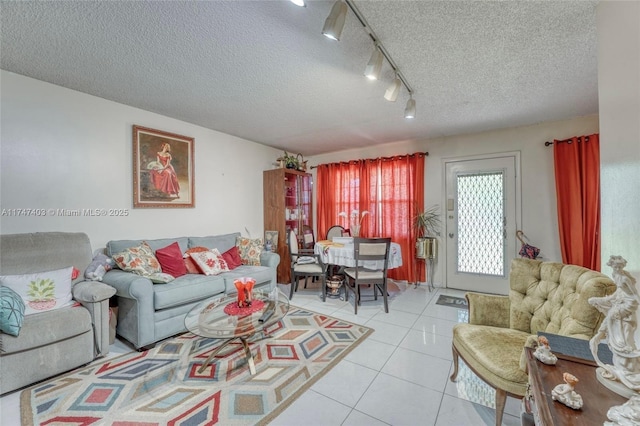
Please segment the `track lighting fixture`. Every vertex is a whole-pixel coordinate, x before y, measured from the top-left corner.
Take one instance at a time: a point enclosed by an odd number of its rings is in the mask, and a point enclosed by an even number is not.
[[[342,31],[344,27],[347,10],[347,5],[341,0],[337,0],[334,4],[330,13],[326,20],[322,32],[322,34],[331,39],[339,41]]]
[[[385,93],[384,98],[390,101],[395,102],[397,98],[402,85],[404,85],[410,96],[405,109],[405,118],[415,118],[415,101],[413,97],[414,92],[407,80],[386,49],[355,4],[352,0],[337,0],[334,4],[329,15],[326,20],[321,34],[335,40],[339,40],[345,23],[346,14],[348,8],[352,11],[367,33],[373,42],[375,47],[364,73],[370,79],[379,79],[382,67],[383,59],[387,61],[395,74],[394,82],[388,87]]]
[[[410,94],[410,98],[407,102],[405,110],[404,117],[408,119],[412,119],[415,118],[416,112],[416,105],[415,101],[412,97],[412,94]]]
[[[394,102],[396,101],[402,84],[401,79],[396,76],[394,80],[392,83],[388,88],[385,93],[384,98],[389,101]]]
[[[383,55],[376,44],[373,51],[370,59],[365,69],[364,75],[371,80],[375,80],[379,79],[383,61]]]
[[[302,7],[306,7],[305,0],[290,0],[292,3],[298,6]]]

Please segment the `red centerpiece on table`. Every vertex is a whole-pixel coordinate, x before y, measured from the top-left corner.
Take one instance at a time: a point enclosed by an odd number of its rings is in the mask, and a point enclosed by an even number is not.
[[[225,307],[224,312],[230,315],[247,315],[251,313],[256,312],[262,309],[264,305],[264,302],[257,300],[253,300],[253,289],[256,282],[255,279],[248,277],[243,277],[235,280],[234,284],[238,292],[237,297],[237,301],[231,303]]]

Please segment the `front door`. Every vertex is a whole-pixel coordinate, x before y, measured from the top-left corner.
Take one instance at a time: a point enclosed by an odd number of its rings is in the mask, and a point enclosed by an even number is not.
[[[519,153],[492,154],[492,156],[445,160],[446,224],[446,287],[465,290],[499,294],[509,294],[508,274],[510,261],[516,256],[515,232],[520,221],[519,196],[517,191],[519,187]]]

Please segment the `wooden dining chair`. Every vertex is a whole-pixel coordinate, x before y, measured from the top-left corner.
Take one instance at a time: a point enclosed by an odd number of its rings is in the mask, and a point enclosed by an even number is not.
[[[330,240],[330,241],[335,237],[340,237],[345,236],[346,233],[348,236],[348,231],[343,227],[339,225],[335,225],[330,228],[329,229],[326,236],[326,240]]]
[[[303,225],[302,240],[303,249],[312,251],[314,250],[315,242],[315,235],[313,229],[308,225]]]
[[[354,237],[354,256],[357,266],[354,268],[347,268],[344,270],[347,280],[345,287],[345,300],[348,300],[348,293],[353,291],[355,299],[354,307],[356,316],[361,301],[360,286],[365,285],[373,285],[374,295],[374,300],[377,300],[377,294],[378,290],[383,294],[385,313],[389,312],[388,306],[387,273],[391,238],[366,238]],[[366,261],[381,262],[382,267],[371,269],[364,266]]]
[[[318,277],[321,281],[323,301],[326,301],[326,266],[322,262],[319,255],[315,254],[311,251],[299,249],[297,234],[291,229],[288,236],[288,244],[291,263],[291,280],[290,299],[292,299],[295,290],[296,292],[301,278],[305,278],[305,289],[306,287],[306,279],[309,277]]]

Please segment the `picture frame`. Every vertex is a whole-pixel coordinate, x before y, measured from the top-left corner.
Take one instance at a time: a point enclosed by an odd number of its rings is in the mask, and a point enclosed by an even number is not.
[[[265,230],[264,246],[266,250],[269,246],[272,252],[277,252],[278,246],[278,231]]]
[[[133,125],[133,208],[195,208],[194,158],[194,138],[136,125]]]

